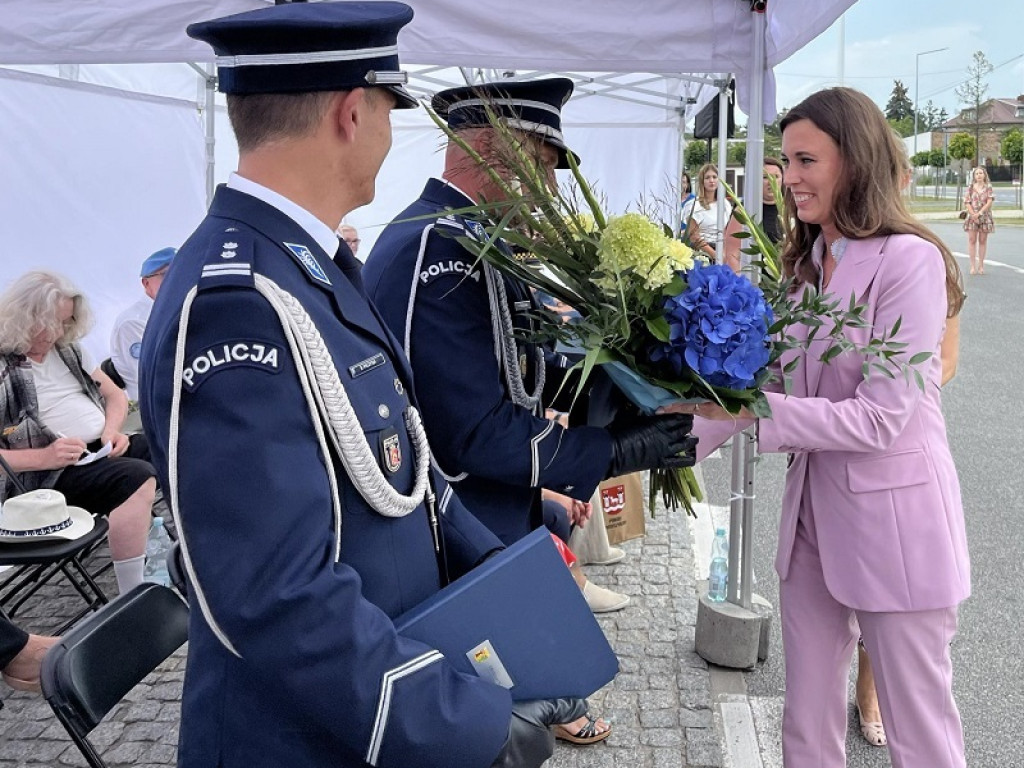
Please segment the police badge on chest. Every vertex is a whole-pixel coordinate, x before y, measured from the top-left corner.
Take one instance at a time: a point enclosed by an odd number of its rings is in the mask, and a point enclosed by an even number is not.
[[[381,464],[389,473],[394,474],[400,470],[402,463],[402,457],[400,439],[398,432],[395,428],[389,428],[381,431],[380,440]]]

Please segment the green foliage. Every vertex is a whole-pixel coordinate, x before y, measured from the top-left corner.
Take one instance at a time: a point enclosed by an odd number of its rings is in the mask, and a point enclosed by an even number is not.
[[[988,87],[985,78],[993,69],[982,51],[976,51],[972,58],[972,63],[967,67],[968,78],[954,90],[961,103],[965,104],[972,116],[970,120],[974,127],[975,150],[971,157],[974,161],[975,166],[980,164],[977,155],[980,142],[981,108],[984,102]]]
[[[702,165],[708,161],[707,141],[703,140],[692,140],[686,144],[684,152],[685,167],[694,172]],[[697,180],[694,180],[695,185]]]
[[[912,115],[896,120],[889,120],[887,121],[892,128],[902,139],[913,135],[913,130],[914,128]]]
[[[741,166],[745,164],[747,147],[745,142],[735,142],[729,144],[727,150],[727,160],[730,165],[734,165]]]
[[[919,132],[923,132],[939,130],[944,122],[949,118],[945,108],[938,109],[930,99],[923,108],[918,113],[918,128]]]
[[[889,100],[884,111],[886,118],[890,121],[901,121],[909,117],[913,123],[913,103],[908,94],[908,90],[898,78],[894,84]]]
[[[928,153],[929,155],[928,165],[935,168],[943,168],[946,164],[946,156],[942,149],[933,149]]]
[[[659,284],[648,284],[659,265],[692,264],[692,254],[665,229],[665,245],[641,214],[607,217],[594,191],[569,155],[572,185],[552,188],[536,159],[518,139],[517,134],[491,112],[490,123],[498,137],[495,160],[484,160],[434,113],[427,110],[434,122],[482,168],[501,190],[501,200],[449,211],[480,222],[482,229],[478,234],[456,234],[454,229],[444,227],[476,258],[575,309],[582,315],[578,323],[563,323],[549,312],[537,313],[531,339],[538,341],[560,340],[583,349],[577,393],[585,386],[594,365],[615,361],[681,400],[712,400],[734,414],[744,408],[760,418],[772,415],[762,387],[779,377],[786,388],[796,365],[782,367],[780,357],[788,351],[825,340],[820,357],[826,363],[843,354],[863,355],[866,373],[877,370],[890,378],[916,364],[907,360],[905,345],[893,340],[900,325],[862,345],[851,340],[848,329],[869,327],[864,306],[809,289],[797,292],[794,278],[785,278],[778,249],[740,204],[734,212],[746,231],[740,236],[750,239],[763,293],[773,311],[769,365],[759,374],[752,389],[738,390],[712,386],[692,369],[677,375],[649,356],[652,340],[667,338],[671,330],[663,314],[665,300],[684,291],[687,266],[673,266]],[[660,493],[670,507],[681,506],[690,511],[697,496],[690,470],[652,471],[652,499]],[[792,333],[797,324],[811,328],[807,341]],[[608,257],[619,237],[620,255]],[[492,164],[496,162],[510,173],[498,175]],[[514,254],[531,253],[528,261]],[[734,192],[725,184],[727,194],[735,200]],[[497,247],[500,240],[510,247]]]
[[[931,154],[930,151],[922,150],[913,155],[910,159],[911,163],[914,167],[922,167],[930,165],[930,158]]]
[[[1000,145],[1002,157],[1007,161],[1014,164],[1020,164],[1024,158],[1024,133],[1018,128],[1014,128],[1007,133]]]
[[[959,132],[950,137],[948,148],[949,155],[955,159],[962,160],[972,159],[975,155],[977,146],[975,139],[972,135],[966,132]]]

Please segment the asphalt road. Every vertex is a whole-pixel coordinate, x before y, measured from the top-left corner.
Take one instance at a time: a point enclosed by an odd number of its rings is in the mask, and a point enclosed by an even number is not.
[[[1001,768],[1024,765],[1024,620],[1024,470],[1024,420],[1020,384],[1024,377],[1024,226],[998,225],[989,242],[989,263],[984,276],[965,276],[968,298],[962,317],[960,365],[957,377],[947,385],[943,397],[950,442],[960,475],[972,563],[973,596],[960,607],[960,631],[953,646],[955,692],[964,724],[968,763],[971,768]],[[757,468],[755,558],[758,592],[778,607],[778,583],[773,567],[785,456],[763,456]],[[753,701],[763,700],[766,711],[775,711],[784,690],[784,668],[780,633],[776,624],[769,660],[744,676]],[[846,741],[850,768],[882,768],[891,765],[885,750],[865,745],[852,724]],[[703,463],[711,503],[728,498],[729,452],[724,450],[724,460]],[[966,237],[958,222],[929,222],[955,252],[966,253]],[[758,727],[779,727],[770,719]],[[966,257],[959,260],[966,273]]]
[[[951,199],[957,197],[957,186],[953,184],[948,184],[944,186],[940,184],[937,193],[934,185],[919,185],[917,191],[919,199],[925,200],[937,197]],[[1020,207],[1020,191],[1015,187],[993,187],[997,206]],[[961,186],[961,196],[964,191]]]

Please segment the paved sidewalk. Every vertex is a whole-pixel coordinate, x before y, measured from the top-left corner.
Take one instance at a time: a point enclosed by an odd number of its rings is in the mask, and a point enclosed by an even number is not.
[[[587,568],[594,582],[632,595],[632,602],[622,611],[601,616],[600,621],[620,658],[621,672],[613,683],[590,699],[592,711],[614,720],[614,733],[605,743],[579,748],[559,742],[549,768],[684,768],[720,768],[723,759],[711,707],[710,681],[707,664],[693,652],[696,603],[690,527],[683,515],[661,513],[649,520],[647,537],[624,544],[628,557],[618,565]],[[93,741],[111,767],[174,766],[184,664],[184,648],[133,691],[95,731]],[[86,764],[40,696],[16,693],[0,685],[4,708],[0,713],[0,768],[55,766],[82,766]],[[79,606],[69,587],[51,587],[45,599],[31,601],[16,618],[29,631],[44,632],[57,626]],[[117,593],[109,570],[100,581],[109,595]],[[566,663],[586,663],[566,649]]]

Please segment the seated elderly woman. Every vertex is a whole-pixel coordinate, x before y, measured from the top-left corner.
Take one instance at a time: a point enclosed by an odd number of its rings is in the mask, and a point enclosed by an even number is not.
[[[109,518],[109,544],[119,591],[123,593],[142,582],[146,540],[156,488],[155,472],[149,461],[149,447],[143,435],[126,436],[121,431],[128,407],[126,395],[102,372],[78,342],[90,328],[91,315],[85,298],[65,276],[45,271],[31,271],[16,280],[0,298],[0,453],[27,489],[52,488],[64,494],[68,503]],[[88,464],[76,465],[87,451],[95,451],[110,443],[110,455]],[[0,502],[11,494],[11,484],[0,471]]]

